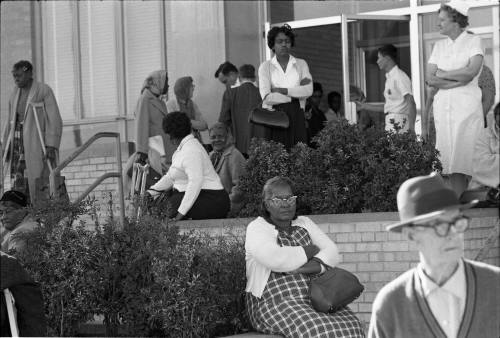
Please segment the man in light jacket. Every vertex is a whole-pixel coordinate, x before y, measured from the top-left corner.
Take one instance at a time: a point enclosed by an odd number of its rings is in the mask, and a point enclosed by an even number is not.
[[[41,177],[43,172],[48,173],[46,159],[50,160],[53,167],[56,167],[63,126],[56,99],[52,90],[49,85],[33,80],[33,67],[30,62],[22,60],[14,64],[12,72],[16,85],[9,100],[8,117],[2,138],[5,151],[2,155],[2,159],[6,175],[10,174],[12,181],[11,188],[24,192],[28,196],[35,196],[35,182],[37,178]],[[43,149],[38,131],[34,114],[37,114],[45,149]],[[42,103],[44,109],[33,109],[33,104]],[[27,178],[28,186],[24,183]]]

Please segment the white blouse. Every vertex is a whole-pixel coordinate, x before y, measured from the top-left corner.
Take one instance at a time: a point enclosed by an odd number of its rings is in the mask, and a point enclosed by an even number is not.
[[[264,100],[263,107],[268,108],[275,104],[291,102],[291,98],[298,98],[302,109],[305,109],[305,102],[308,97],[312,95],[313,87],[312,77],[307,64],[304,60],[290,56],[285,72],[281,67],[275,56],[270,60],[264,62],[260,65],[258,73],[259,75],[259,88],[261,96]],[[280,93],[271,93],[271,87],[288,88],[288,95],[284,95]],[[307,78],[311,80],[309,84],[300,86],[300,80]]]
[[[247,281],[246,292],[250,292],[255,296],[260,298],[264,290],[271,272],[289,272],[297,269],[307,262],[307,257],[304,250],[301,246],[279,246],[277,242],[278,231],[276,230],[275,226],[269,223],[262,217],[258,217],[248,225],[246,232],[245,248],[246,270]],[[312,220],[304,216],[299,216],[297,219],[292,221],[292,226],[299,226],[307,230],[313,244],[318,246],[320,252],[314,256],[320,259],[328,266],[333,267],[339,263],[339,255],[337,246]]]
[[[218,175],[215,170],[205,149],[193,135],[189,133],[181,142],[172,157],[172,164],[167,173],[155,184],[147,191],[153,196],[160,194],[154,190],[162,191],[174,188],[180,192],[186,192],[177,211],[185,216],[189,211],[198,197],[201,189],[214,190],[220,190],[224,189]]]

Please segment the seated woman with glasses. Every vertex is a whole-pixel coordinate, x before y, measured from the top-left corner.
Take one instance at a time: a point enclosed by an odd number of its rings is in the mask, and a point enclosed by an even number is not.
[[[308,291],[311,278],[325,271],[326,267],[336,266],[339,261],[338,249],[334,242],[309,218],[296,215],[296,197],[293,193],[291,180],[281,177],[274,177],[267,181],[263,189],[262,199],[262,215],[250,223],[247,228],[245,244],[246,256],[246,273],[247,277],[246,294],[247,309],[252,327],[263,333],[283,335],[287,337],[364,337],[364,332],[358,318],[346,307],[334,313],[319,313],[312,307]]]

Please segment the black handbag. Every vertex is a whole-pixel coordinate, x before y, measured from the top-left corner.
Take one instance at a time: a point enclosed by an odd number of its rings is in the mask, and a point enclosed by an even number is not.
[[[289,119],[287,115],[284,111],[278,110],[270,110],[265,108],[259,107],[255,107],[250,113],[249,117],[249,121],[255,124],[263,125],[268,127],[275,128],[281,128],[285,129],[289,127]]]
[[[364,289],[364,287],[355,275],[348,271],[340,268],[335,267],[330,269],[329,269],[320,276],[312,280],[310,284],[309,293],[313,308],[317,311],[327,313],[336,311],[352,302],[360,296]]]

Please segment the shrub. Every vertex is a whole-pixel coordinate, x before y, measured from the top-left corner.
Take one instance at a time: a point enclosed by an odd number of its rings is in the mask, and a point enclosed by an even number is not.
[[[299,198],[298,209],[299,214],[327,214],[375,211],[396,211],[396,192],[402,182],[411,177],[427,174],[442,169],[438,157],[438,153],[432,145],[416,140],[414,135],[408,132],[404,133],[389,132],[372,128],[365,131],[345,121],[331,122],[316,136],[317,149],[313,149],[299,143],[287,153],[280,144],[256,139],[252,140],[246,174],[242,179],[242,190],[246,193],[248,204],[240,211],[239,216],[256,216],[261,202],[261,190],[266,180],[276,175],[286,175],[294,181],[295,191]]]
[[[26,250],[16,254],[34,279],[40,283],[45,305],[45,310],[48,326],[48,336],[74,336],[78,329],[79,324],[90,320],[93,316],[97,301],[93,288],[96,276],[95,269],[100,260],[93,248],[93,234],[85,229],[82,223],[72,226],[76,218],[90,210],[90,203],[84,203],[76,205],[62,204],[54,201],[50,201],[36,209],[31,210],[31,214],[40,222],[41,226],[37,227],[33,232],[21,234],[26,243]]]
[[[95,315],[103,315],[107,336],[139,336],[204,337],[245,332],[246,324],[240,297],[245,285],[245,260],[242,240],[236,237],[210,236],[197,232],[181,233],[175,225],[160,221],[157,217],[145,215],[139,220],[128,218],[123,226],[119,226],[111,215],[103,223],[96,217],[92,226],[86,225],[83,221],[75,222],[82,213],[97,214],[94,202],[89,201],[78,205],[65,205],[53,204],[45,210],[32,210],[32,214],[37,216],[42,225],[33,232],[26,234],[27,250],[18,257],[36,281],[41,284],[50,336],[75,336],[81,324],[93,319]]]

